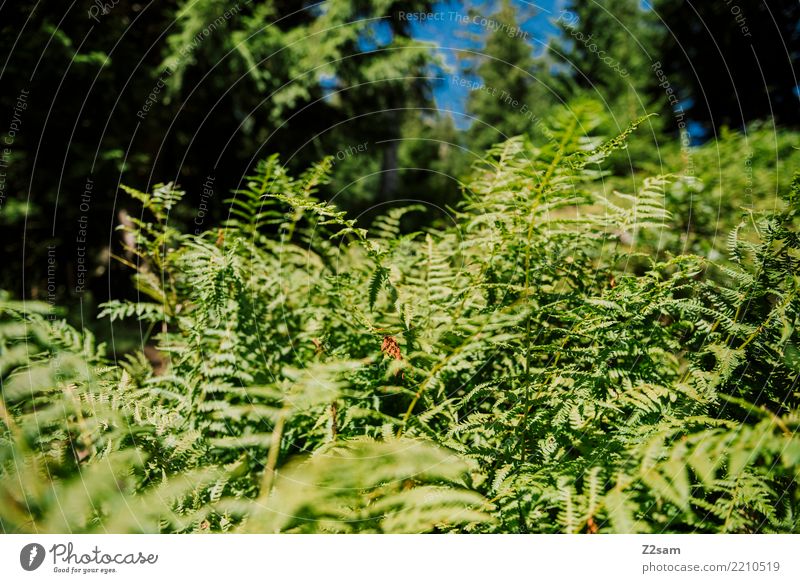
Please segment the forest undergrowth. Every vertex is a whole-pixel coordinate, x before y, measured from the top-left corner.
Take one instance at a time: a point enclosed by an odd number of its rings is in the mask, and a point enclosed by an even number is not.
[[[108,325],[136,326],[164,357],[157,372],[140,351],[115,362],[89,331],[68,325],[47,304],[2,298],[0,313],[0,531],[7,532],[466,532],[473,533],[798,532],[800,439],[798,317],[800,313],[800,178],[783,190],[779,209],[739,209],[722,258],[686,254],[680,235],[687,209],[672,204],[695,183],[681,173],[632,177],[632,192],[610,191],[604,164],[624,147],[641,120],[613,139],[597,138],[591,110],[578,107],[551,118],[547,144],[516,137],[494,147],[476,164],[449,226],[405,232],[404,215],[426,211],[420,206],[394,207],[365,230],[343,212],[314,196],[331,175],[330,158],[293,178],[275,155],[258,164],[242,189],[231,194],[227,221],[198,235],[178,231],[168,219],[184,193],[170,183],[146,193],[127,189],[142,205],[142,214],[129,225],[126,257],[142,299],[136,302],[111,301],[102,307]]]

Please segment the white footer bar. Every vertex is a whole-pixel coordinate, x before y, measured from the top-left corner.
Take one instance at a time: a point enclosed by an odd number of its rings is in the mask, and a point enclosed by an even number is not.
[[[341,583],[426,583],[430,581],[466,583],[561,581],[611,582],[676,580],[692,582],[800,581],[800,535],[482,535],[352,535],[0,535],[0,581],[108,581],[113,583],[174,580],[195,583],[210,581],[232,583],[259,581]]]

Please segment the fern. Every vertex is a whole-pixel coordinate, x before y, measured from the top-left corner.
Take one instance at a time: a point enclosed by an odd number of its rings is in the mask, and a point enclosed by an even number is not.
[[[394,209],[373,223],[372,232],[317,195],[332,169],[328,159],[295,178],[273,156],[260,164],[233,197],[222,228],[187,236],[168,225],[181,192],[167,184],[149,193],[127,190],[149,213],[126,227],[133,239],[135,282],[153,302],[108,302],[101,313],[109,319],[134,318],[151,326],[153,342],[164,355],[164,369],[154,373],[140,353],[113,365],[91,336],[61,323],[44,305],[4,302],[0,336],[2,442],[0,446],[0,520],[5,531],[236,532],[793,532],[798,530],[798,341],[800,244],[796,180],[779,212],[753,213],[728,237],[728,260],[682,254],[671,235],[682,218],[672,204],[677,193],[704,187],[670,175],[646,178],[629,189],[607,189],[605,163],[642,120],[611,139],[593,133],[602,125],[596,105],[582,103],[551,118],[544,146],[518,136],[493,147],[475,164],[453,226],[403,233],[403,215],[417,208]],[[69,501],[69,512],[59,512],[58,501]]]

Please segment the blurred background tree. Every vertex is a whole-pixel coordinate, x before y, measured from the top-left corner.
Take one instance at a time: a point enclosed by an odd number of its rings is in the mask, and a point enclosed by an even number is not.
[[[20,90],[29,95],[21,130],[14,141],[6,179],[6,204],[0,217],[8,241],[24,241],[24,253],[16,250],[4,265],[4,279],[18,295],[43,298],[48,266],[45,241],[56,246],[58,298],[76,297],[77,247],[89,249],[89,296],[80,295],[91,304],[131,290],[125,286],[109,289],[105,270],[121,268],[108,254],[121,252],[113,230],[123,213],[138,208],[118,188],[124,183],[147,191],[157,182],[177,182],[189,193],[187,204],[175,209],[170,221],[210,225],[225,215],[223,201],[260,158],[277,151],[288,166],[301,168],[330,154],[340,163],[331,192],[347,189],[337,202],[354,210],[372,204],[377,191],[387,199],[397,195],[402,186],[397,177],[399,139],[408,118],[433,105],[431,89],[436,81],[436,58],[431,47],[410,38],[408,21],[396,17],[398,11],[425,12],[431,9],[430,1],[390,2],[375,0],[324,3],[305,9],[292,2],[216,2],[211,0],[169,1],[147,4],[120,0],[104,14],[91,2],[78,9],[47,3],[2,6],[0,51],[9,58],[2,72],[2,111],[12,113]],[[348,187],[353,180],[370,172],[375,174]],[[90,200],[84,196],[89,180],[92,184]]]
[[[701,125],[707,135],[715,135],[723,125],[740,130],[752,120],[772,118],[779,124],[796,128],[799,122],[797,63],[800,49],[800,4],[794,0],[695,2],[684,0],[655,0],[654,10],[662,24],[670,32],[661,36],[656,55],[663,65],[665,72],[687,103],[692,119]]]
[[[645,128],[631,137],[626,150],[615,154],[610,161],[616,175],[630,179],[627,183],[618,187],[631,188],[630,178],[635,178],[631,170],[660,161],[659,142],[665,142],[664,137],[675,130],[672,109],[658,85],[657,77],[651,68],[658,56],[656,50],[660,38],[668,32],[658,24],[657,17],[638,0],[609,0],[603,3],[592,0],[570,0],[560,10],[556,19],[561,34],[550,44],[549,56],[556,68],[553,83],[562,99],[567,102],[587,98],[599,101],[607,113],[600,131],[608,136],[622,132],[630,121],[649,114],[659,114],[648,119]]]
[[[559,73],[556,77],[562,94],[568,99],[587,95],[604,103],[608,111],[622,128],[632,119],[659,110],[654,92],[655,80],[651,67],[657,57],[656,46],[666,32],[659,24],[653,11],[645,9],[639,0],[608,0],[601,3],[594,0],[570,0],[559,13],[556,21],[562,33],[550,46],[550,55],[559,68]]]
[[[496,29],[488,34],[478,57],[469,59],[467,72],[476,75],[483,84],[482,88],[471,91],[467,103],[467,110],[474,120],[465,138],[471,150],[480,151],[513,136],[535,131],[536,121],[545,118],[554,98],[549,83],[550,79],[545,62],[532,53],[533,40],[520,24],[534,17],[533,8],[522,3],[512,4],[511,0],[503,0],[499,11],[490,16]]]

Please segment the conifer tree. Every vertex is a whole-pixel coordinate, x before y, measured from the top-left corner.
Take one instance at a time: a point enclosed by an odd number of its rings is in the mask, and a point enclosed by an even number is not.
[[[493,29],[486,38],[481,54],[472,65],[482,87],[471,91],[467,105],[468,113],[476,118],[468,133],[469,148],[479,151],[495,143],[499,143],[513,136],[536,131],[536,122],[547,108],[551,96],[547,87],[548,79],[542,61],[534,56],[532,41],[529,34],[521,28],[517,5],[507,0],[503,0],[500,10],[489,18],[493,23]]]

